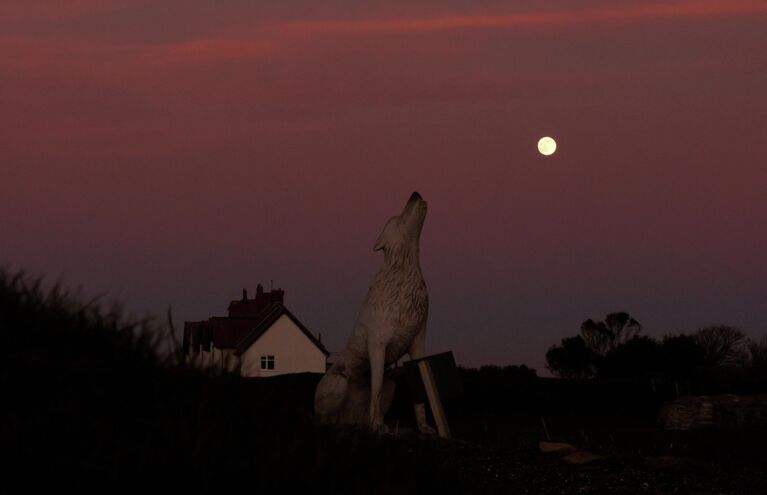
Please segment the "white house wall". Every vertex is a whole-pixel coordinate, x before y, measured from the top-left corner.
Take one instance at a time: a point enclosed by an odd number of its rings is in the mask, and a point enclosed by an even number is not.
[[[241,355],[241,375],[248,377],[264,377],[290,373],[311,372],[324,373],[326,360],[325,355],[296,325],[287,315],[282,315],[266,332]],[[274,355],[275,370],[260,370],[260,357]]]

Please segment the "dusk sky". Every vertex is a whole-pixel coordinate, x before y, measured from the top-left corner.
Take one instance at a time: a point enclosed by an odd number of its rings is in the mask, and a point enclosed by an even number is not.
[[[693,331],[702,326],[723,323],[741,326],[749,336],[767,335],[767,0],[467,1],[311,1],[3,0],[0,4],[0,264],[124,302],[135,314],[161,313],[171,305],[177,325],[225,313],[228,301],[271,281],[286,291],[286,306],[333,351],[341,350],[383,255],[371,249],[384,224],[417,189],[430,204],[420,247],[422,264],[431,299],[427,344],[428,353],[452,350],[462,365],[526,363],[543,371],[547,347],[578,332],[581,321],[623,309],[642,322],[648,336]],[[535,149],[539,138],[548,134],[557,140],[558,152],[546,158]]]

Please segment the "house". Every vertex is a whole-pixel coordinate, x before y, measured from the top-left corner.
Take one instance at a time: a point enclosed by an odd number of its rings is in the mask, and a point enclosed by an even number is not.
[[[239,370],[243,377],[263,377],[291,373],[310,372],[325,373],[329,353],[322,344],[284,305],[284,291],[280,289],[265,292],[259,283],[255,299],[248,299],[247,291],[243,290],[243,299],[229,302],[228,317],[214,317],[201,321],[184,323],[183,351],[185,361],[194,366]]]

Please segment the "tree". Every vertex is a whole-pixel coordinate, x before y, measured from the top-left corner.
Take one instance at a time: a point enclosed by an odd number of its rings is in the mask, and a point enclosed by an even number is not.
[[[675,377],[690,377],[696,369],[705,364],[705,358],[703,349],[698,343],[695,337],[691,335],[681,334],[677,335],[666,335],[663,339],[662,343],[663,365],[663,371],[668,374]]]
[[[767,336],[763,336],[760,340],[748,340],[747,347],[749,354],[749,362],[750,366],[763,372],[767,370]]]
[[[521,365],[507,365],[502,367],[497,365],[482,365],[478,371],[480,375],[487,377],[521,379],[537,378],[537,373],[535,369],[527,367],[524,363]]]
[[[537,378],[537,373],[536,369],[528,367],[524,364],[518,366],[516,365],[509,365],[503,367],[502,372],[505,377],[519,379],[530,379]]]
[[[596,355],[587,345],[582,336],[576,336],[561,339],[561,346],[552,346],[546,354],[547,368],[554,374],[562,378],[577,379],[590,378],[594,376],[596,371],[595,359]]]
[[[663,357],[661,345],[652,338],[645,336],[640,337],[636,336],[613,348],[602,358],[598,362],[598,377],[603,378],[619,378],[640,377],[649,372],[660,372],[663,367]]]
[[[581,334],[587,346],[598,355],[604,356],[612,350],[635,337],[640,333],[642,328],[641,324],[626,312],[615,312],[607,315],[604,321],[597,322],[591,319],[584,321],[581,326]]]
[[[735,327],[723,325],[705,327],[699,330],[694,335],[696,341],[703,351],[705,364],[709,366],[719,367],[720,366],[738,366],[743,365],[746,361],[747,357],[745,349],[746,343],[746,338],[744,332],[740,329]]]

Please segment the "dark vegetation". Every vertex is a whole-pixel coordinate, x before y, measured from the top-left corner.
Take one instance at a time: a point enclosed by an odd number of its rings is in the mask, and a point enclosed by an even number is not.
[[[0,483],[4,493],[32,492],[52,487],[59,491],[72,488],[106,493],[142,490],[193,493],[224,493],[231,489],[281,493],[767,493],[767,483],[762,467],[767,436],[764,431],[665,432],[656,425],[657,407],[666,399],[676,397],[681,375],[646,375],[634,371],[596,379],[601,368],[594,364],[597,373],[570,380],[540,378],[526,366],[488,367],[460,370],[465,396],[445,404],[455,440],[450,442],[416,436],[410,397],[402,375],[387,423],[398,435],[377,436],[360,429],[331,430],[313,423],[312,398],[319,375],[288,375],[265,379],[244,379],[232,374],[208,372],[183,367],[169,342],[168,324],[127,318],[115,307],[104,311],[95,303],[81,303],[59,289],[45,290],[21,276],[0,271],[0,389],[3,399],[0,433],[2,444]],[[589,466],[571,466],[537,451],[538,441],[567,441],[608,457],[603,461]],[[635,336],[614,339],[604,355],[620,351],[629,355],[641,346],[693,348],[688,335],[653,344]],[[741,378],[707,378],[706,387],[743,387]],[[757,351],[749,350],[754,369],[765,360],[764,344],[752,343]],[[683,371],[695,368],[684,363],[676,365]]]
[[[714,393],[723,391],[724,381],[729,381],[733,391],[743,392],[755,387],[767,377],[767,337],[757,340],[748,340],[741,329],[725,325],[705,327],[691,334],[666,335],[660,340],[641,335],[642,325],[626,312],[609,313],[604,321],[596,322],[590,319],[582,323],[579,335],[563,338],[559,346],[552,346],[546,354],[547,366],[551,372],[562,378],[579,379],[597,378],[604,379],[655,377],[662,381],[687,384],[688,390],[697,393]]]
[[[216,374],[180,367],[172,354],[164,353],[166,331],[154,321],[125,319],[117,307],[104,312],[95,303],[81,304],[58,288],[43,292],[39,282],[29,285],[22,276],[1,272],[0,277],[0,330],[3,342],[0,352],[0,384],[3,402],[0,430],[3,492],[32,492],[55,486],[57,491],[72,488],[104,492],[162,489],[170,493],[223,493],[229,489],[267,490],[271,493],[426,493],[433,488],[449,492],[461,491],[462,479],[444,466],[444,457],[432,454],[441,447],[439,442],[401,442],[392,436],[379,438],[364,431],[348,430],[337,432],[315,426],[311,418],[313,390],[320,376],[304,375],[286,376],[265,380],[245,380],[230,374]]]

